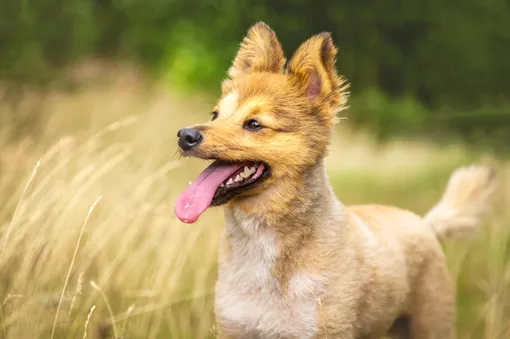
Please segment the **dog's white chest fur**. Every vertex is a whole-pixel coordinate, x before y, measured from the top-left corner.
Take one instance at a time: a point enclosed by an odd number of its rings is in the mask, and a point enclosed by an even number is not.
[[[282,295],[278,281],[272,276],[272,269],[279,255],[279,246],[277,236],[260,217],[248,216],[236,210],[236,212],[227,213],[227,232],[232,252],[230,264],[220,265],[219,279],[216,288],[216,310],[218,319],[227,332],[237,338],[313,338],[319,330],[320,319],[319,304],[324,288],[324,277],[310,274],[306,272],[298,272],[290,279],[286,296]]]

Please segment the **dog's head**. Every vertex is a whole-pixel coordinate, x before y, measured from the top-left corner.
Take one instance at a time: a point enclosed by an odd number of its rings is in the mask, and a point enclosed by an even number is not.
[[[185,222],[193,222],[210,206],[259,195],[278,183],[298,180],[305,170],[324,157],[336,119],[336,113],[345,103],[347,86],[337,73],[335,67],[336,49],[329,33],[322,33],[310,38],[300,46],[287,65],[282,48],[274,32],[265,23],[257,23],[249,30],[228,73],[228,79],[222,83],[222,95],[212,113],[211,121],[180,130],[178,134],[181,155],[216,160],[189,186],[176,203],[175,210],[178,217]]]

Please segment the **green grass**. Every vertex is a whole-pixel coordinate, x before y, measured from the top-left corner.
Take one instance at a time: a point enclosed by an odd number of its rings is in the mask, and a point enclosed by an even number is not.
[[[0,137],[0,338],[52,338],[78,338],[112,338],[213,338],[214,319],[212,311],[218,241],[223,226],[221,209],[209,210],[196,225],[184,225],[173,214],[173,204],[177,196],[206,164],[197,160],[181,160],[176,156],[175,135],[179,128],[206,118],[213,101],[200,97],[175,97],[156,89],[147,90],[135,77],[116,77],[113,81],[80,90],[72,94],[51,93],[43,98],[29,93],[20,109],[22,113],[35,111],[39,117],[39,133],[30,138],[18,137],[12,142],[12,121],[1,121]],[[343,122],[337,130],[327,163],[331,181],[340,199],[347,204],[368,202],[395,204],[423,214],[438,200],[450,173],[455,167],[485,156],[472,153],[462,145],[439,146],[419,141],[396,140],[381,146],[368,133],[354,132]],[[445,243],[450,268],[458,289],[458,338],[505,338],[509,337],[510,295],[509,230],[510,212],[504,208],[510,201],[510,166],[496,161],[502,173],[501,192],[497,210],[476,238]],[[9,107],[0,102],[0,117],[8,116]]]

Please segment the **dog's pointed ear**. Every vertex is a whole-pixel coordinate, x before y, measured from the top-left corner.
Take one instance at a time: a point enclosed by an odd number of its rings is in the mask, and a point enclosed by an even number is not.
[[[347,87],[344,80],[337,74],[335,63],[336,61],[337,50],[334,44],[330,33],[326,32],[314,36],[303,43],[294,54],[289,63],[288,69],[288,73],[294,77],[299,86],[310,100],[319,100],[324,103],[326,102],[332,107],[344,104],[346,94],[345,91]]]
[[[239,50],[228,73],[229,77],[233,79],[241,75],[253,72],[282,72],[284,64],[286,62],[282,48],[275,33],[269,26],[262,22],[259,22],[250,28],[246,36],[242,42]]]

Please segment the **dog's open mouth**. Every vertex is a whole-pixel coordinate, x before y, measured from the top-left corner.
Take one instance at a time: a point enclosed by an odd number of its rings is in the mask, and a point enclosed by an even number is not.
[[[220,160],[217,160],[203,171],[194,182],[190,183],[189,187],[184,191],[178,199],[175,205],[175,212],[177,216],[182,222],[189,223],[195,222],[204,211],[210,206],[217,206],[227,202],[243,191],[257,184],[270,175],[269,167],[262,163],[242,163],[234,164],[225,162]]]

